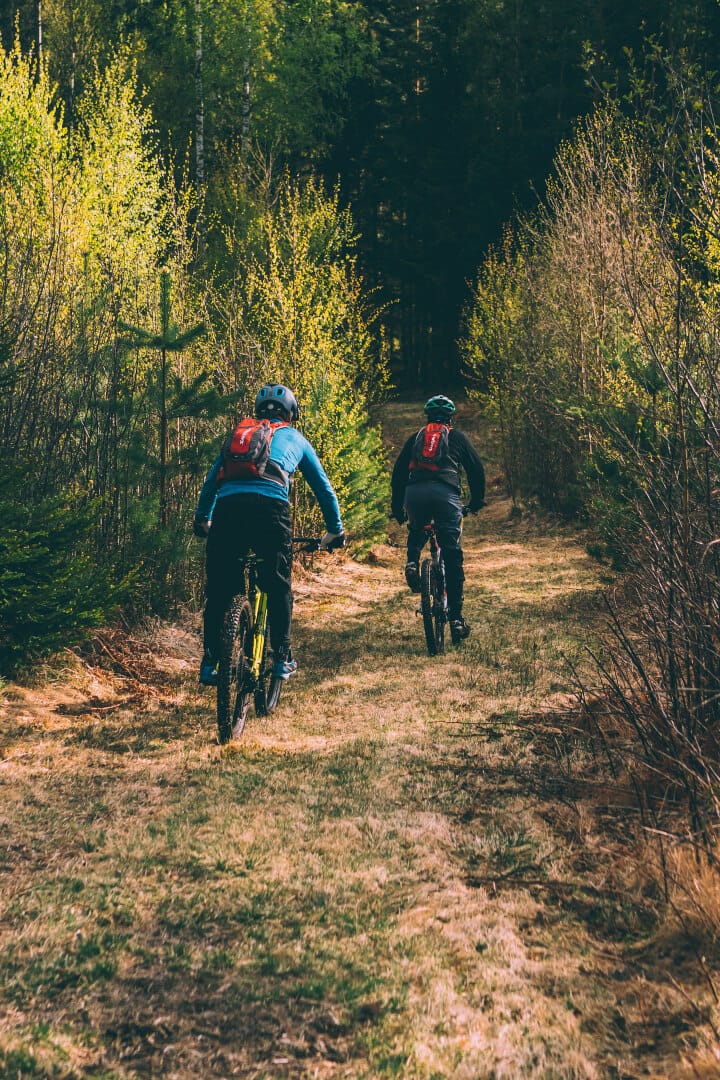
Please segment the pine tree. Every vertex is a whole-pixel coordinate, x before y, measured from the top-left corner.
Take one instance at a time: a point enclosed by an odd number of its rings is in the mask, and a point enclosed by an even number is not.
[[[158,387],[159,453],[159,525],[164,530],[168,524],[168,422],[169,418],[168,397],[168,354],[181,354],[207,332],[205,323],[199,323],[182,332],[171,319],[171,286],[169,270],[162,270],[160,276],[160,294],[159,313],[160,331],[148,330],[121,322],[120,326],[125,334],[121,342],[124,348],[157,351],[160,355]],[[206,397],[198,406],[205,411],[210,403],[215,407],[217,399]],[[186,393],[183,405],[184,415],[189,415],[191,397]],[[194,389],[199,390],[204,381],[202,377]]]

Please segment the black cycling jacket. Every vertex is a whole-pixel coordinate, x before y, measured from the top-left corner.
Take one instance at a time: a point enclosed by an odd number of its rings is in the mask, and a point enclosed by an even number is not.
[[[448,464],[436,473],[425,470],[410,470],[411,455],[417,432],[413,433],[405,443],[394,465],[391,482],[391,511],[394,517],[400,517],[403,508],[406,488],[409,484],[431,481],[444,484],[455,493],[459,495],[461,488],[461,470],[464,469],[470,490],[469,509],[478,509],[484,504],[485,490],[485,477],[484,470],[480,457],[470,441],[461,431],[451,428],[448,441]]]

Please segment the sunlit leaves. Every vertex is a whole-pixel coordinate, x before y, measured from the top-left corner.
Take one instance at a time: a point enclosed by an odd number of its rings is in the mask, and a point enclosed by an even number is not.
[[[383,359],[376,351],[370,328],[372,317],[363,286],[355,271],[353,222],[348,212],[340,207],[337,193],[329,195],[317,181],[297,182],[287,175],[259,213],[247,237],[227,236],[238,276],[231,306],[241,322],[229,336],[235,350],[254,357],[258,377],[287,382],[301,402],[301,426],[318,451],[338,493],[348,529],[369,537],[377,533],[382,518],[384,463],[379,437],[370,427],[366,413],[368,399],[381,393],[389,378]],[[304,521],[318,516],[304,497],[298,508]],[[357,492],[364,486],[364,500]]]

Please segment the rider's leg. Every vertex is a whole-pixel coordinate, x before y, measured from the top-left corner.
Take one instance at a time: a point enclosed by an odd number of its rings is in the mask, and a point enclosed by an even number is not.
[[[434,517],[437,535],[442,551],[446,574],[446,583],[448,606],[448,617],[451,622],[462,618],[464,573],[463,564],[463,553],[461,544],[462,504],[460,498],[449,489],[439,490],[434,507]]]
[[[233,496],[217,500],[212,524],[206,546],[206,602],[204,612],[204,662],[214,666],[220,654],[224,616],[231,598],[243,589],[243,573],[239,557],[242,542],[241,520]]]
[[[257,523],[254,548],[263,561],[259,576],[259,584],[267,592],[271,642],[276,661],[287,661],[290,655],[291,624],[293,604],[291,576],[292,562],[292,526],[289,505],[286,501],[270,498],[262,498],[261,519]]]
[[[407,486],[405,497],[405,507],[408,517],[407,559],[405,570],[405,576],[408,585],[413,592],[420,592],[419,564],[421,552],[427,538],[423,528],[432,520],[432,512],[430,506],[434,493],[433,489],[434,485],[426,482],[418,482]]]
[[[435,484],[430,482],[416,482],[407,486],[405,496],[405,507],[408,517],[407,561],[418,563],[421,551],[426,541],[424,527],[432,520],[432,506],[435,496]]]

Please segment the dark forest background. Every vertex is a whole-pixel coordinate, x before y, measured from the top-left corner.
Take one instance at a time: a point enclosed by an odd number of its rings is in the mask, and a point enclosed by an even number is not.
[[[71,123],[85,86],[122,46],[130,53],[154,120],[158,145],[179,174],[185,171],[207,191],[206,214],[224,210],[228,177],[239,159],[255,159],[261,169],[288,167],[295,176],[308,169],[339,188],[341,202],[350,205],[358,233],[361,273],[388,306],[384,315],[394,377],[403,385],[429,385],[439,375],[456,376],[458,327],[469,284],[489,244],[497,242],[511,214],[537,202],[559,143],[611,85],[623,93],[633,61],[641,66],[646,42],[655,39],[673,54],[687,48],[699,62],[714,66],[720,53],[720,8],[714,0],[628,0],[543,0],[530,4],[512,0],[391,0],[359,2],[316,0],[32,0],[5,4],[0,23],[3,45],[11,47],[17,32],[23,50],[40,48]]]

